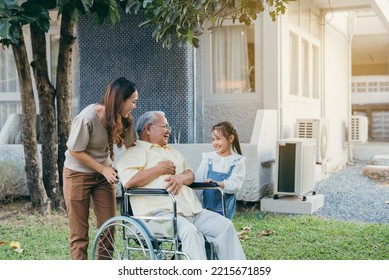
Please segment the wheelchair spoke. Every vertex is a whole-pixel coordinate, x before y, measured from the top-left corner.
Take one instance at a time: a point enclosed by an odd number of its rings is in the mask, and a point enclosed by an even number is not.
[[[127,217],[113,217],[105,223],[102,226],[98,231],[95,238],[93,250],[93,259],[118,260],[126,260],[133,259],[137,260],[150,259],[156,259],[151,242],[143,228],[132,219]]]

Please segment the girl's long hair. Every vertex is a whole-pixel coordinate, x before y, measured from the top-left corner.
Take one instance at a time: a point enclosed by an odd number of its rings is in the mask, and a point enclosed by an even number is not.
[[[125,135],[127,128],[131,128],[133,125],[132,115],[130,113],[127,118],[121,116],[120,114],[122,107],[124,101],[131,97],[136,90],[135,84],[125,78],[122,77],[115,80],[108,85],[105,92],[102,102],[102,104],[105,108],[106,127],[108,134],[110,157],[113,162],[114,156],[113,145],[115,144],[119,147],[123,146]]]
[[[217,124],[212,127],[211,132],[212,132],[215,130],[219,131],[224,137],[228,139],[230,135],[234,135],[234,139],[232,143],[232,147],[234,151],[241,155],[242,155],[239,139],[236,128],[232,125],[232,123],[225,121],[224,121]]]

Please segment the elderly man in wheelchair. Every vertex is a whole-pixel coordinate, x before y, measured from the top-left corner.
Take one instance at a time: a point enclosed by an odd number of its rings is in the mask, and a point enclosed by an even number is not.
[[[131,248],[146,255],[145,258],[157,259],[164,258],[171,252],[174,259],[207,259],[237,259],[244,260],[245,256],[232,221],[217,213],[209,210],[203,209],[193,189],[189,187],[194,182],[194,172],[186,167],[186,161],[180,153],[168,145],[168,139],[171,131],[164,113],[159,111],[151,111],[143,114],[136,123],[136,128],[139,138],[135,146],[127,149],[117,165],[118,173],[124,188],[122,217],[116,217],[106,222],[100,229],[95,239],[94,252],[94,258],[101,259],[123,258],[131,259],[131,254],[136,256]],[[166,245],[162,245],[166,240],[171,242],[173,249],[166,249]],[[118,242],[122,242],[126,243],[119,246]],[[128,244],[134,240],[133,245]]]

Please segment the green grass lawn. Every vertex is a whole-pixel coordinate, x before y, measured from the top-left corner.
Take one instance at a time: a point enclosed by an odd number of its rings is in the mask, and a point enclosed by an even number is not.
[[[234,218],[234,223],[242,239],[242,245],[248,259],[257,260],[389,260],[389,224],[369,224],[346,222],[325,219],[310,215],[289,215],[269,213],[262,213],[255,209],[245,210],[239,209]],[[65,260],[70,259],[68,245],[68,225],[66,215],[62,213],[54,213],[48,217],[43,217],[30,210],[27,202],[21,202],[6,206],[0,206],[0,260]],[[96,231],[93,214],[91,218],[90,238],[92,243]],[[10,246],[12,242],[20,242],[20,251]]]

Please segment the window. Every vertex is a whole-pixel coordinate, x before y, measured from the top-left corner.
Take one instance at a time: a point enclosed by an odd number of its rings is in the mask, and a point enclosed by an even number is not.
[[[53,85],[56,86],[58,58],[59,48],[59,42],[60,34],[59,28],[55,28],[48,33],[49,40],[46,41],[49,44],[47,49],[51,50],[50,51],[50,59],[48,60],[50,72],[49,74]],[[78,53],[78,49],[77,44],[73,44],[72,63],[72,100],[71,109],[73,118],[78,112],[79,108],[79,92],[78,88],[79,82],[79,74]]]
[[[11,47],[0,49],[0,131],[10,114],[18,113],[22,113],[20,94],[18,75]],[[59,37],[60,29],[58,20],[53,20],[51,23],[51,27],[46,37],[47,49],[49,51],[48,60],[49,74],[54,87],[56,84],[56,77],[57,61],[59,49]],[[72,112],[73,116],[78,113],[78,101],[79,93],[78,89],[79,79],[78,53],[77,44],[74,44],[73,50],[72,81]],[[24,32],[27,51],[29,52],[29,57],[31,57],[31,45],[29,32],[29,28],[25,26]],[[57,14],[51,14],[51,19],[57,19]],[[37,110],[39,110],[39,104],[36,100]]]
[[[203,55],[204,83],[205,101],[226,101],[254,99],[258,97],[256,93],[255,56],[256,37],[255,34],[255,25],[248,27],[244,25],[228,23],[224,23],[223,26],[212,31],[209,36],[203,39],[202,47],[204,47]]]
[[[310,38],[309,36],[304,36],[293,31],[290,31],[289,35],[290,69],[290,95],[303,97],[306,98],[319,99],[320,84],[319,65],[319,45],[318,40]]]
[[[10,45],[7,49],[6,47],[0,49],[0,131],[5,123],[9,115],[14,114],[18,114],[22,113],[22,109],[19,88],[19,82],[16,65],[14,59],[12,48]],[[31,45],[28,34],[30,32],[26,28],[25,43],[28,50]]]
[[[223,27],[212,34],[212,86],[213,94],[249,93],[254,92],[255,91],[254,68],[254,53],[253,32],[252,28],[248,28],[244,26],[239,25],[237,26],[231,26]],[[251,41],[249,44],[249,36]]]
[[[319,22],[320,22],[320,12],[316,7],[312,5],[312,1],[293,1],[288,4],[287,12],[288,10],[288,17],[289,21],[299,27],[306,32],[318,38],[320,37],[320,30],[321,30]]]
[[[16,67],[13,56],[12,48],[10,47],[8,48],[4,48],[0,50],[0,93],[17,92],[19,89],[17,73]]]
[[[320,15],[308,1],[298,1],[289,3],[288,8],[288,17],[290,22],[289,39],[289,55],[290,91],[290,95],[293,96],[309,99],[318,100],[320,95],[320,25],[318,19]]]

